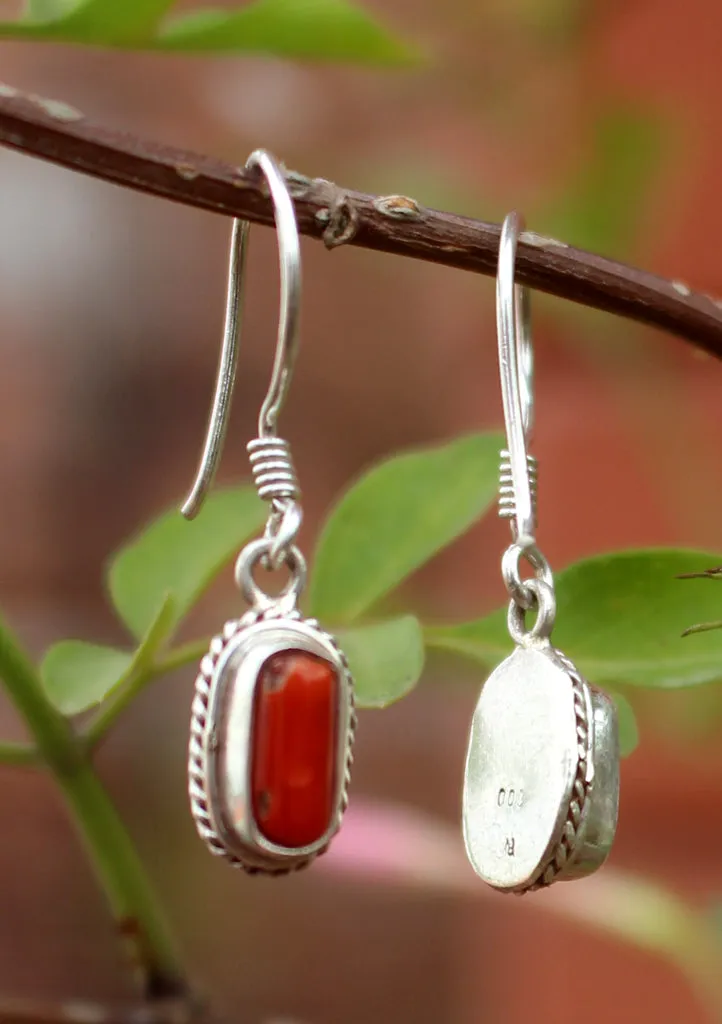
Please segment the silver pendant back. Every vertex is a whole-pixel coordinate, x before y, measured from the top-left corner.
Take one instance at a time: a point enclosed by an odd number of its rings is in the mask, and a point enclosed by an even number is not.
[[[608,696],[590,686],[561,653],[547,643],[519,647],[488,677],[474,713],[467,756],[463,798],[463,832],[467,853],[477,875],[499,890],[521,893],[562,880],[586,876],[603,864],[611,847],[617,824],[619,783],[619,755],[616,710]]]

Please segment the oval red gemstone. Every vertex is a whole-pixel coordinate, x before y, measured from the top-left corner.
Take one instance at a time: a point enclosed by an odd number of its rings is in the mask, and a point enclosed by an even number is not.
[[[288,650],[271,655],[259,671],[254,697],[252,733],[251,798],[256,826],[268,841],[287,848],[306,846],[319,840],[329,828],[336,806],[338,730],[338,675],[333,665],[325,659],[302,650]]]

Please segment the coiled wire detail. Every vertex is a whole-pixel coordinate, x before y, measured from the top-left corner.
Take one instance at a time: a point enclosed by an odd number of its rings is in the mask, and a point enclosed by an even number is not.
[[[513,482],[510,451],[503,449],[500,453],[499,488],[499,495],[498,510],[500,518],[513,519],[517,516],[516,498]],[[537,525],[537,497],[538,463],[536,458],[530,454],[526,455],[527,468],[534,520],[534,525]]]

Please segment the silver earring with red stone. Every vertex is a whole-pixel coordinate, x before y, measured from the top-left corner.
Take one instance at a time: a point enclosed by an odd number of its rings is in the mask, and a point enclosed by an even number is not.
[[[303,867],[326,850],[345,813],[355,722],[353,683],[345,656],[334,639],[315,620],[304,618],[297,606],[306,582],[306,562],[295,542],[302,522],[300,493],[288,443],[277,435],[277,420],[288,389],[298,347],[298,321],[301,280],[299,238],[294,206],[281,169],[271,154],[261,150],[253,152],[245,165],[263,177],[273,204],[278,241],[281,284],[279,329],[271,383],[260,412],[258,436],[247,445],[258,495],[270,505],[265,536],[247,544],[238,557],[234,576],[250,610],[225,624],[201,663],[192,707],[188,770],[191,810],[198,832],[211,852],[252,873],[282,874]],[[233,223],[224,337],[207,436],[196,480],[181,512],[189,519],[197,514],[213,480],[226,433],[238,355],[240,298],[249,224],[238,220]],[[268,594],[256,580],[257,574],[285,568],[290,578],[280,594]]]

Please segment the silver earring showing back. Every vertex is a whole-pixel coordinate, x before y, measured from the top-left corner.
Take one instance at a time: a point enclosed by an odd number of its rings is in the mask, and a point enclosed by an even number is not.
[[[501,454],[499,515],[511,519],[512,543],[502,558],[502,575],[510,597],[508,628],[517,649],[488,677],[473,717],[466,762],[463,797],[463,834],[469,862],[484,881],[502,891],[521,893],[547,886],[556,881],[584,877],[599,868],[609,853],[616,830],[619,786],[619,752],[616,710],[612,701],[582,677],[570,660],[550,644],[557,607],[552,570],[535,542],[537,466],[528,449],[533,417],[533,354],[531,346],[528,291],[514,282],[517,242],[523,225],[518,213],[508,215],[501,230],[497,284],[497,323],[501,385],[508,446]],[[533,578],[522,579],[519,567],[523,559],[532,566]],[[527,629],[526,614],[535,610],[535,623]]]
[[[295,542],[302,522],[299,488],[288,443],[277,435],[278,418],[289,387],[297,352],[301,278],[299,237],[293,203],[279,165],[268,152],[252,152],[245,167],[256,169],[265,179],[273,204],[278,240],[281,283],[279,328],[271,382],[260,412],[258,436],[247,445],[257,492],[270,506],[265,536],[246,545],[238,557],[234,576],[250,608],[240,619],[228,621],[201,662],[192,709],[188,767],[191,810],[198,832],[211,851],[251,873],[280,874],[303,867],[325,850],[339,827],[345,809],[355,723],[353,684],[346,659],[336,642],[315,620],[304,619],[297,606],[306,578],[306,563]],[[248,222],[233,221],[224,337],[208,431],[195,482],[181,512],[190,519],[198,513],[215,475],[227,430],[239,348],[239,309],[249,227]],[[256,572],[285,567],[291,578],[279,595],[268,594],[256,583]]]

